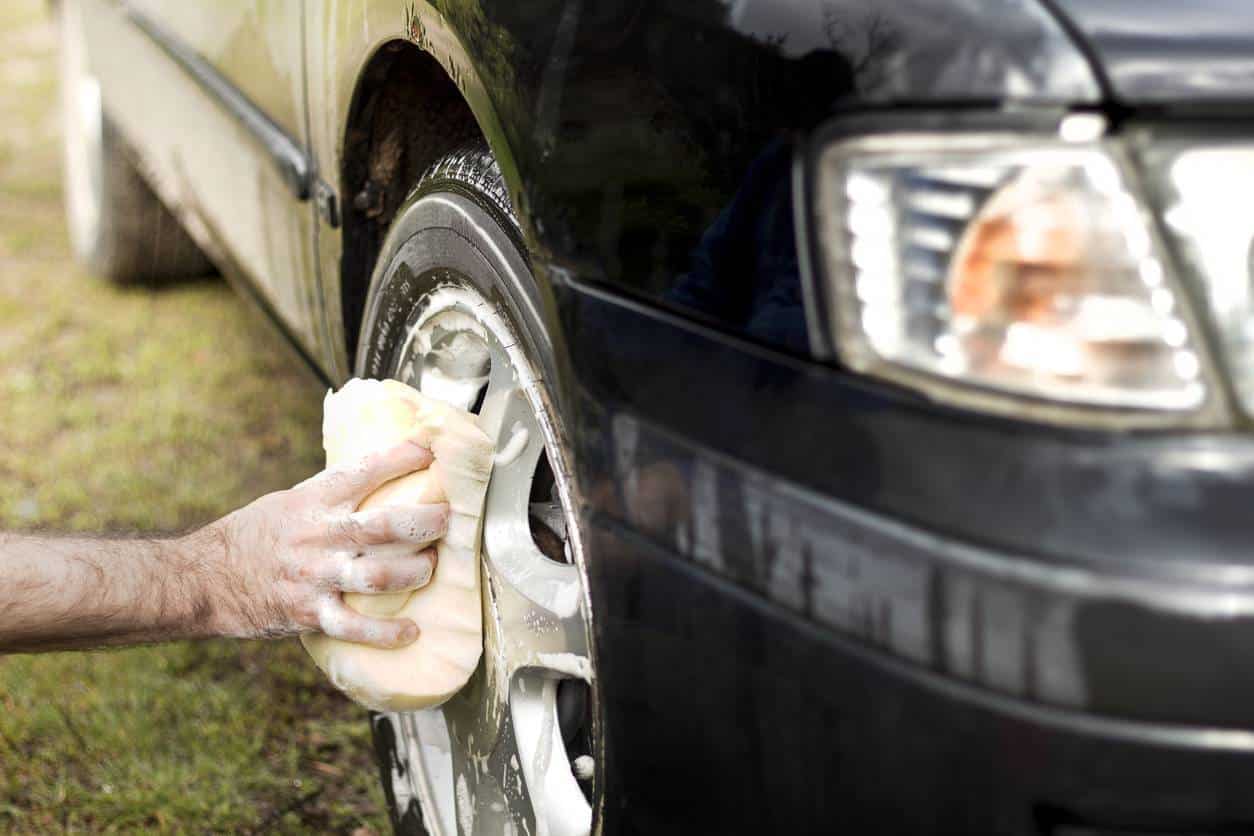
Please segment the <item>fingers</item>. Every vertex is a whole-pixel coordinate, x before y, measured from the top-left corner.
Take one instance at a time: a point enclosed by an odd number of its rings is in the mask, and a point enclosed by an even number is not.
[[[323,487],[325,499],[330,504],[348,503],[355,507],[368,495],[382,485],[392,480],[429,466],[432,460],[431,451],[414,440],[407,440],[385,450],[370,454],[353,463],[325,470],[318,478]]]
[[[321,631],[332,638],[384,648],[402,647],[412,643],[418,636],[419,630],[412,620],[403,618],[385,619],[365,616],[349,608],[338,595],[325,597],[318,607],[318,620]]]
[[[398,592],[419,589],[428,584],[434,572],[436,557],[434,548],[412,554],[373,554],[343,561],[335,571],[335,576],[328,579],[332,585],[345,592],[368,593]]]
[[[449,507],[446,502],[407,506],[386,506],[353,512],[334,517],[328,523],[331,542],[348,547],[361,546],[378,546],[395,543],[423,546],[429,545],[446,534],[449,517]]]

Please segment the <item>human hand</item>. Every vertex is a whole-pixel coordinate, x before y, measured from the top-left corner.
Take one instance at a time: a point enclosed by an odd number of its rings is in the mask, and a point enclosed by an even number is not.
[[[446,533],[449,511],[446,503],[409,506],[385,506],[356,511],[362,500],[383,484],[431,465],[431,452],[412,440],[348,465],[327,469],[292,488],[268,494],[191,536],[217,540],[220,546],[207,552],[220,557],[207,559],[210,588],[207,597],[213,633],[239,637],[276,637],[318,630],[334,638],[384,647],[401,647],[417,639],[418,627],[410,619],[368,617],[346,606],[341,592],[382,593],[422,588],[434,573],[436,554],[431,544]]]

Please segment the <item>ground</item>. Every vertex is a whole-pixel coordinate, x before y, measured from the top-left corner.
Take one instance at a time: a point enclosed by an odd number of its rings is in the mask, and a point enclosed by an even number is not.
[[[319,392],[222,282],[209,279],[155,290],[117,290],[84,273],[72,262],[62,218],[55,71],[55,33],[41,0],[9,0],[0,6],[0,528],[130,532],[181,530],[212,519],[270,490],[290,485],[319,469]],[[364,714],[326,686],[296,643],[243,643],[222,641],[120,651],[0,657],[0,831],[13,832],[151,830],[163,832],[382,832],[387,829]]]

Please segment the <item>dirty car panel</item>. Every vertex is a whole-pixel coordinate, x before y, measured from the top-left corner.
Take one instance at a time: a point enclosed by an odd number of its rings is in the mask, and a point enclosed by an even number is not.
[[[273,164],[273,156],[240,113],[261,114],[298,148],[304,147],[301,46],[299,3],[235,3],[221,9],[212,4],[125,4],[88,0],[84,8],[89,20],[88,43],[93,68],[101,78],[108,113],[141,156],[145,173],[165,200],[177,208],[184,225],[219,262],[227,262],[227,276],[244,281],[305,353],[321,353],[322,311],[307,277],[314,274],[312,206],[293,192],[292,180]],[[244,88],[236,88],[226,67],[233,67]],[[200,61],[195,68],[179,61],[187,54]],[[222,90],[237,92],[230,104],[224,101]]]

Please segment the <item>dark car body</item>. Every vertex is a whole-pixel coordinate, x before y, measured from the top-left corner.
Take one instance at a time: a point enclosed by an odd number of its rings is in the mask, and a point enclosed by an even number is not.
[[[1240,432],[1076,428],[977,414],[854,373],[842,366],[825,320],[813,234],[813,155],[829,138],[889,127],[1001,126],[1028,135],[1053,131],[1067,112],[1103,113],[1118,131],[1208,130],[1254,116],[1254,11],[1235,0],[1173,3],[1162,0],[655,0],[648,2],[561,0],[311,3],[164,4],[97,2],[94,43],[117,117],[161,193],[234,281],[256,299],[328,383],[341,383],[352,364],[373,248],[388,218],[389,192],[433,150],[475,128],[488,139],[510,186],[559,356],[557,389],[582,487],[603,737],[603,833],[1004,833],[1245,832],[1254,829],[1254,525],[1254,441]],[[387,121],[421,105],[435,71],[446,73],[475,120],[431,129],[392,160],[384,152]],[[412,103],[374,90],[406,61]]]

